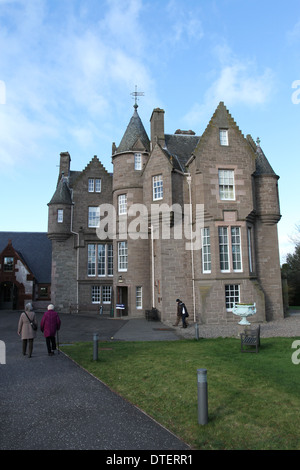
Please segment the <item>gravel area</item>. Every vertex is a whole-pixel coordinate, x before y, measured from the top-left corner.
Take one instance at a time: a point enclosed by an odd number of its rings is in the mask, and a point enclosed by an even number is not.
[[[300,313],[296,314],[291,313],[291,314],[283,319],[264,323],[260,323],[261,333],[261,338],[274,337],[300,337]],[[199,325],[199,338],[235,337],[240,335],[241,329],[238,323],[235,323],[220,325],[213,324],[209,325]],[[174,326],[172,321],[164,321],[164,324],[168,327],[173,328],[178,336],[188,339],[195,338],[196,334],[195,326],[190,317],[189,318],[189,326],[184,329],[180,325],[176,327]],[[253,326],[257,326],[259,323],[252,323]]]

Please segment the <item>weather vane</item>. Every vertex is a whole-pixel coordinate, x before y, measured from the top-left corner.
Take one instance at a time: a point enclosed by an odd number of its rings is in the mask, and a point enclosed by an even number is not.
[[[130,94],[132,95],[135,102],[134,107],[136,108],[138,107],[137,103],[138,99],[138,96],[144,96],[144,92],[137,92],[137,86],[135,86],[135,91]]]

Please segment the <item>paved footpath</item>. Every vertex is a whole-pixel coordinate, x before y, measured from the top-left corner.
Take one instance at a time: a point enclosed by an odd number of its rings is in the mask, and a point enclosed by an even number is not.
[[[6,343],[6,364],[0,364],[0,450],[113,450],[190,451],[189,446],[137,408],[113,392],[101,382],[77,365],[61,352],[52,357],[48,356],[44,337],[40,330],[34,342],[33,355],[31,359],[21,354],[21,341],[16,332],[20,312],[0,312],[0,340]],[[111,339],[111,335],[120,340],[142,340],[179,339],[176,335],[159,323],[98,317],[88,317],[61,315],[62,325],[60,333],[60,343],[82,340],[87,341],[92,340],[94,332],[99,334],[99,340]],[[39,323],[42,315],[38,315]]]

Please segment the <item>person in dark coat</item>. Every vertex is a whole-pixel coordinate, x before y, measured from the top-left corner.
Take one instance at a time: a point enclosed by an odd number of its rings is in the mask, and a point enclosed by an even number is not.
[[[181,317],[182,321],[182,326],[183,328],[187,328],[188,324],[186,320],[186,319],[189,315],[187,309],[185,305],[180,299],[176,299],[177,305],[177,324],[178,324]]]
[[[48,307],[47,313],[46,311],[42,318],[40,326],[45,338],[49,356],[53,355],[56,348],[56,341],[55,336],[57,331],[60,329],[61,323],[58,313],[54,311],[54,307],[51,303]]]
[[[18,335],[21,336],[22,341],[22,345],[23,355],[26,355],[27,345],[29,343],[28,352],[28,357],[31,358],[33,349],[33,342],[36,335],[36,330],[33,329],[30,322],[36,325],[37,329],[37,323],[36,316],[30,303],[25,306],[25,312],[22,313],[19,319],[18,328]]]

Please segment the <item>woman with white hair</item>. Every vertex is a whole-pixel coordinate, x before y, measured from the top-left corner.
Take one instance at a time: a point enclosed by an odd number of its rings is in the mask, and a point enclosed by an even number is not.
[[[48,307],[48,310],[44,314],[41,323],[40,327],[42,332],[43,332],[46,339],[46,343],[48,351],[48,356],[53,356],[54,352],[56,348],[56,341],[55,339],[56,331],[60,329],[61,321],[58,315],[54,310],[54,307],[51,303]]]
[[[21,314],[18,325],[18,335],[21,336],[22,341],[22,345],[23,355],[26,355],[27,345],[29,343],[28,352],[28,357],[30,358],[32,357],[33,345],[34,338],[36,337],[37,323],[36,317],[31,304],[29,302],[25,307],[25,311]]]

